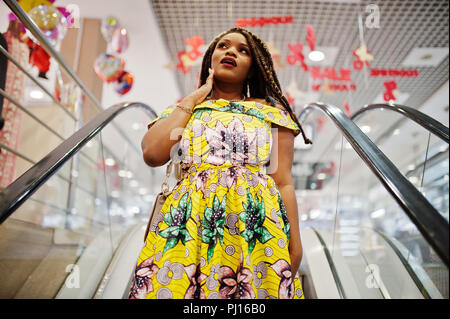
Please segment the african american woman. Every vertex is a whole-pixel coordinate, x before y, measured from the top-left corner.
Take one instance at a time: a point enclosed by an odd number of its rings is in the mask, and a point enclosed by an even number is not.
[[[305,143],[312,143],[306,137],[299,122],[282,92],[267,46],[254,34],[244,28],[233,28],[216,37],[209,46],[203,57],[198,88],[175,105],[169,107],[157,118],[151,122],[142,142],[144,162],[153,167],[164,165],[176,154],[181,158],[182,178],[165,201],[160,212],[160,222],[148,234],[145,245],[138,259],[133,282],[130,291],[129,298],[209,298],[231,299],[242,298],[277,298],[281,299],[304,298],[297,274],[302,256],[302,246],[300,238],[297,204],[291,172],[294,150],[294,138],[301,132]]]

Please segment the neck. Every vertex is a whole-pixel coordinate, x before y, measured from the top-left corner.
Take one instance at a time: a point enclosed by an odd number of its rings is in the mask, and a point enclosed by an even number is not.
[[[246,96],[242,93],[242,88],[243,84],[241,83],[236,84],[234,83],[225,83],[217,81],[214,81],[214,87],[211,96],[214,99],[237,100],[244,99],[242,98]]]

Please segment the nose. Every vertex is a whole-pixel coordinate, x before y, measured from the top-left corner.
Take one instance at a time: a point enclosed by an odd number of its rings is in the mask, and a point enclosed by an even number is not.
[[[231,46],[232,47],[229,47],[225,54],[225,55],[229,55],[235,57],[237,57],[235,50],[235,48]]]

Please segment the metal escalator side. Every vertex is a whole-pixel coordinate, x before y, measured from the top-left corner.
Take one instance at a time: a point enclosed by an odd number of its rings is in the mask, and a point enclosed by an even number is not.
[[[375,299],[402,299],[409,298],[440,299],[444,298],[418,262],[407,257],[408,251],[402,244],[377,231],[365,228],[366,236],[376,236],[377,246],[362,246],[358,253],[352,256],[343,256],[340,250],[328,246],[329,238],[334,235],[325,231],[308,227],[302,230],[302,239],[305,251],[305,262],[300,270],[305,278],[304,290],[306,298]]]
[[[423,236],[440,257],[447,267],[449,263],[449,238],[448,223],[428,201],[423,195],[397,168],[361,130],[358,126],[345,115],[338,107],[318,102],[307,105],[298,116],[300,121],[304,122],[309,115],[314,111],[319,111],[327,116],[339,130],[354,150],[385,189],[414,224]]]
[[[0,193],[0,282],[0,298],[93,298],[108,266],[127,233],[146,219],[156,190],[151,190],[148,181],[159,178],[157,170],[145,167],[140,152],[135,152],[134,147],[116,128],[121,121],[121,115],[134,116],[150,120],[156,117],[156,113],[147,105],[140,103],[122,103],[106,109],[77,131],[13,182]],[[132,169],[136,169],[140,176],[133,176]],[[78,162],[77,171],[71,164]]]

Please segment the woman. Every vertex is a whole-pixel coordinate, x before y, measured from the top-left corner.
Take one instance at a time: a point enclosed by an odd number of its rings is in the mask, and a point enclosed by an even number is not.
[[[187,96],[178,104],[163,111],[160,117],[151,122],[142,142],[144,160],[150,167],[160,166],[168,162],[172,155],[179,155],[182,161],[183,177],[163,204],[159,226],[149,233],[138,261],[129,298],[303,298],[302,289],[296,274],[301,260],[302,250],[299,231],[296,199],[290,170],[292,165],[294,137],[303,131],[281,90],[268,49],[260,39],[246,29],[234,28],[219,35],[210,45],[203,58],[198,89]],[[305,137],[305,143],[312,143]]]

